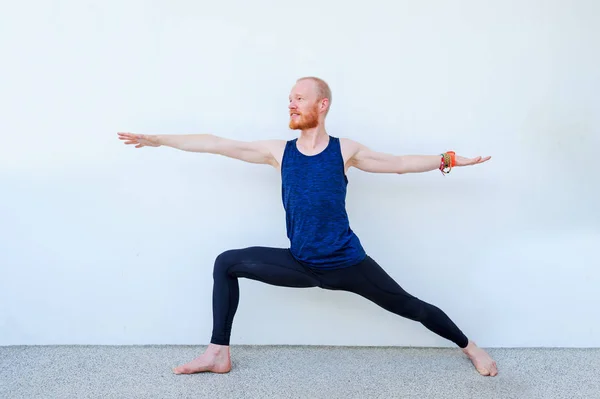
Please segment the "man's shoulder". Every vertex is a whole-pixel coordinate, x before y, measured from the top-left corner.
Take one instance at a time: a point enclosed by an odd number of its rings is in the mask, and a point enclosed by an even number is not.
[[[264,148],[271,154],[275,161],[275,165],[278,167],[281,165],[286,147],[292,140],[276,139],[267,139],[260,141],[262,147]]]
[[[339,140],[341,148],[344,153],[350,154],[350,156],[354,155],[354,154],[360,150],[360,149],[365,147],[362,143],[356,140],[345,137],[340,137]]]
[[[345,137],[340,137],[339,139],[341,152],[345,165],[352,165],[352,161],[355,156],[361,149],[366,148],[363,144],[356,140]]]

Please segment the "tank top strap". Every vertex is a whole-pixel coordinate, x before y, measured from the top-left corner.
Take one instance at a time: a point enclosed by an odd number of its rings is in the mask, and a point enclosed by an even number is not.
[[[295,152],[295,148],[296,140],[298,139],[292,139],[287,141],[284,150],[282,161],[284,164],[289,162],[290,158],[294,158]]]
[[[331,136],[330,139],[331,140],[330,145],[330,150],[329,155],[330,161],[334,162],[337,166],[342,168],[343,171],[344,167],[344,163],[341,146],[341,142],[339,138]],[[345,179],[345,172],[344,177]]]

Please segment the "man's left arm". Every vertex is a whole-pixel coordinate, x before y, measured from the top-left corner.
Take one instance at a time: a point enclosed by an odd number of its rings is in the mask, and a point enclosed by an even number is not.
[[[417,173],[432,171],[438,169],[447,172],[453,167],[474,165],[485,162],[491,158],[491,156],[470,158],[459,156],[450,151],[437,155],[396,155],[375,151],[359,143],[349,140],[345,140],[344,147],[348,154],[348,166],[353,167],[367,172],[378,173],[394,173],[398,174]]]

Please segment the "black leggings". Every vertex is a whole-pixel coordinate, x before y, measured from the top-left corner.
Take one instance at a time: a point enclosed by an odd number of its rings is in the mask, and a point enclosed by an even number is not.
[[[243,249],[229,250],[219,255],[214,263],[213,310],[213,328],[211,343],[221,345],[229,345],[232,326],[239,300],[239,291],[238,278],[243,277],[277,286],[300,288],[319,287],[324,289],[349,291],[362,296],[389,311],[406,318],[417,321],[436,334],[451,341],[461,348],[467,347],[468,339],[442,310],[415,297],[406,292],[372,259],[368,257],[357,265],[341,269],[323,270],[306,267],[297,261],[287,249],[264,247],[251,247]]]

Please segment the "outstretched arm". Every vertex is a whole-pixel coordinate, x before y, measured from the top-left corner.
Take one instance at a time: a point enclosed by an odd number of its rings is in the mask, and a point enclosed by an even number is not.
[[[367,172],[378,173],[395,173],[400,174],[425,172],[440,169],[443,160],[441,155],[394,155],[382,152],[374,151],[363,145],[354,141],[346,140],[346,145],[348,153],[348,166],[352,166]],[[485,162],[491,158],[490,156],[486,157],[467,158],[460,156],[453,157],[453,163],[452,167],[473,165]]]
[[[280,160],[279,154],[285,142],[278,140],[270,140],[254,141],[250,142],[234,140],[209,134],[160,135],[150,135],[127,133],[118,133],[120,139],[125,141],[125,144],[134,145],[136,149],[148,146],[154,147],[165,146],[170,147],[184,151],[215,154],[221,155],[251,163],[266,164],[277,166]]]

